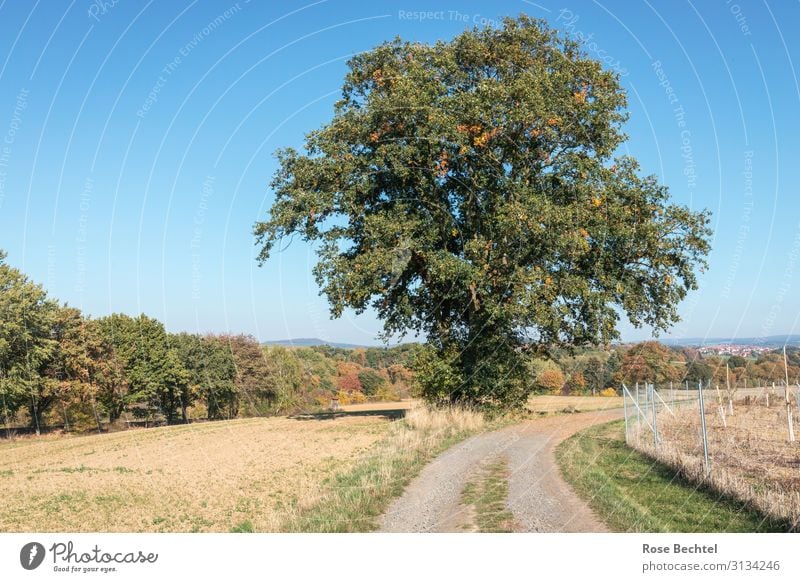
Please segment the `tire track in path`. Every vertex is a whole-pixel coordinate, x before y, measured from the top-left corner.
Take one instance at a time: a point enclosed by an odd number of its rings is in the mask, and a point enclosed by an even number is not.
[[[460,532],[469,521],[468,509],[461,504],[461,491],[482,462],[502,456],[507,458],[510,471],[508,505],[521,532],[601,532],[608,531],[591,510],[571,489],[561,476],[554,454],[555,447],[565,439],[584,428],[622,418],[622,410],[607,410],[535,419],[469,438],[444,452],[426,466],[380,519],[380,532]]]

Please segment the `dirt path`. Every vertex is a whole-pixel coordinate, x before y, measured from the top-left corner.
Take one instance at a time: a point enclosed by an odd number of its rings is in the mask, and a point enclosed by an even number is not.
[[[510,471],[508,505],[521,532],[598,532],[607,531],[585,503],[575,495],[561,476],[553,454],[556,445],[579,430],[622,417],[622,411],[610,410],[548,417],[529,421],[473,437],[447,450],[426,467],[382,517],[380,532],[455,532],[468,530],[470,509],[460,503],[462,489],[481,462],[501,456],[507,458]]]

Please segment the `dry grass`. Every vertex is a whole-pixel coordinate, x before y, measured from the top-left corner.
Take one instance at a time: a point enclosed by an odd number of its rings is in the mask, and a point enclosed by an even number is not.
[[[374,530],[377,525],[377,518],[385,511],[392,499],[400,495],[412,478],[437,454],[457,441],[486,428],[485,419],[480,413],[461,408],[433,409],[421,405],[410,409],[402,422],[394,423],[385,439],[380,442],[371,453],[350,469],[336,474],[325,494],[313,504],[296,503],[294,516],[288,521],[285,529],[289,531],[316,532],[353,532]]]
[[[784,399],[772,397],[771,407],[766,407],[761,399],[758,403],[739,401],[734,407],[734,414],[730,415],[727,405],[723,407],[725,423],[715,398],[707,400],[705,414],[708,433],[711,472],[706,476],[703,464],[703,451],[699,409],[696,405],[677,410],[674,417],[664,411],[657,416],[662,443],[655,448],[649,430],[644,428],[639,438],[631,438],[631,444],[648,455],[680,470],[683,475],[696,482],[707,484],[718,490],[750,503],[768,515],[779,520],[788,520],[796,526],[800,521],[800,442],[789,443]]]
[[[296,420],[284,418],[259,418],[129,431],[95,436],[54,436],[24,438],[0,444],[0,487],[4,494],[0,509],[0,531],[128,532],[247,531],[362,531],[372,529],[379,514],[428,460],[452,442],[482,429],[485,421],[479,413],[461,409],[434,410],[404,402],[405,420],[393,423],[378,415],[341,417],[334,420]],[[394,402],[386,410],[401,408]]]
[[[581,412],[619,408],[622,408],[623,404],[622,397],[580,396],[540,395],[536,395],[529,398],[527,407],[532,413],[545,414],[564,412]]]
[[[0,508],[0,531],[130,531],[141,532],[228,531],[235,528],[277,532],[296,507],[308,507],[327,494],[324,483],[332,474],[349,469],[390,432],[391,423],[381,417],[352,417],[323,421],[303,421],[280,418],[260,418],[131,431],[97,436],[27,438],[0,444],[0,486],[3,502]]]

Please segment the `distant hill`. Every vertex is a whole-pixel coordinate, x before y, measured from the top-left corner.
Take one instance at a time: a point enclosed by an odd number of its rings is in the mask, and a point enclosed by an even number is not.
[[[659,338],[658,341],[668,346],[685,346],[698,347],[723,344],[740,345],[748,345],[770,347],[780,347],[784,345],[795,346],[800,346],[800,335],[773,335],[775,336],[730,338],[719,337],[701,338]],[[299,347],[328,346],[347,349],[376,347],[388,347],[381,346],[327,341],[319,338],[293,338],[289,339],[264,341],[265,345],[278,345],[290,347]],[[387,346],[392,347],[398,344]]]
[[[749,345],[769,347],[780,347],[784,345],[788,345],[795,346],[800,345],[800,335],[772,335],[774,336],[758,337],[726,338],[722,337],[702,338],[676,338],[660,339],[661,343],[673,346],[700,346],[724,344],[739,345]]]
[[[352,349],[355,348],[365,348],[370,346],[337,342],[328,341],[317,338],[295,338],[291,339],[266,341],[265,344],[270,345],[278,345],[292,347],[306,347],[321,346],[325,345],[338,348]]]

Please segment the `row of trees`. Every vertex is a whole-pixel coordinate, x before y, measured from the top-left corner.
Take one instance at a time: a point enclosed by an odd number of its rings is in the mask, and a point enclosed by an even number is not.
[[[629,346],[620,346],[602,350],[590,350],[583,354],[571,355],[566,353],[556,354],[550,361],[534,363],[534,391],[540,393],[596,394],[605,389],[612,388],[618,391],[624,382],[631,386],[638,382],[653,382],[660,386],[689,384],[693,389],[700,382],[724,386],[729,382],[734,386],[754,386],[764,383],[783,383],[786,374],[782,350],[761,352],[748,358],[739,355],[727,357],[700,353],[697,349],[688,347],[668,347],[654,340]],[[787,350],[788,375],[792,383],[800,381],[800,349],[792,348]]]
[[[201,335],[185,333],[169,334],[160,321],[144,315],[133,317],[117,313],[96,320],[84,316],[78,309],[63,305],[48,297],[44,289],[5,262],[5,254],[0,251],[0,404],[6,425],[24,418],[37,429],[57,418],[67,425],[96,425],[121,419],[162,417],[169,423],[186,422],[190,416],[217,419],[283,413],[298,407],[325,403],[340,392],[344,398],[393,397],[407,390],[410,375],[404,365],[409,357],[409,350],[310,348],[290,349],[278,346],[261,346],[253,337],[241,335]],[[365,365],[371,362],[379,366],[374,369]]]
[[[797,382],[800,377],[800,350],[793,348],[787,348],[787,368],[785,368],[782,348],[758,353],[748,358],[739,355],[725,356],[700,353],[697,349],[688,347],[671,348],[656,342],[645,342],[631,347],[625,354],[621,372],[621,379],[630,383],[649,381],[662,385],[689,382],[690,386],[695,386],[700,382],[723,385],[729,381],[733,385],[744,385],[755,386],[761,383],[779,383],[785,381],[787,369],[791,383]]]

